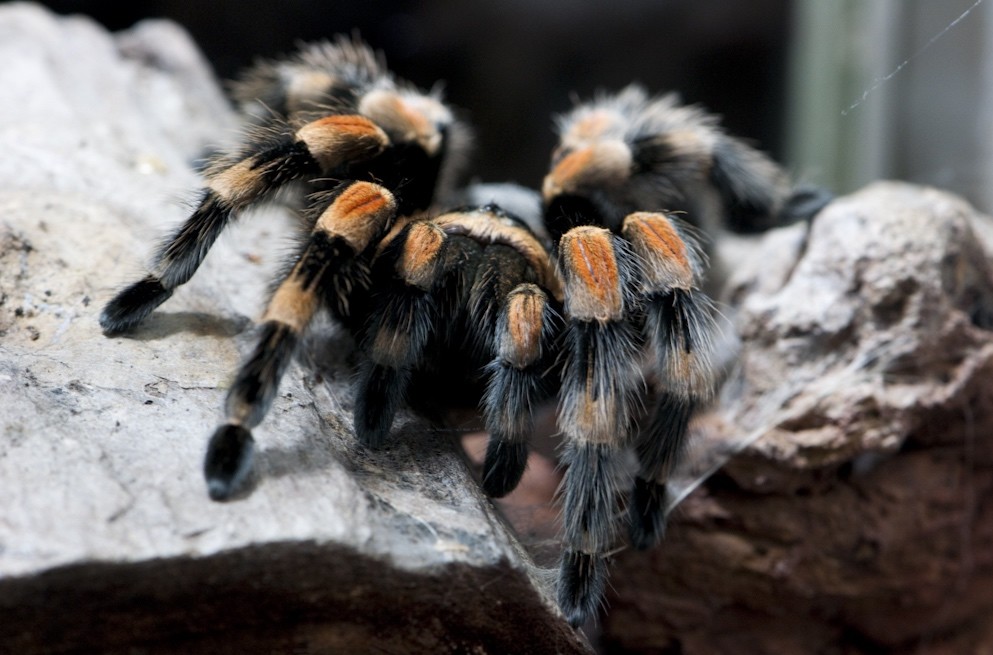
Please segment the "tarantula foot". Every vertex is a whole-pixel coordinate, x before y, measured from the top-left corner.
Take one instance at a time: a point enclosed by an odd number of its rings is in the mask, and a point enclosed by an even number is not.
[[[362,444],[371,449],[381,448],[388,436],[396,413],[404,399],[409,373],[377,364],[370,364],[363,369],[357,384],[356,404],[354,412],[354,428],[358,439]]]
[[[640,477],[636,477],[633,491],[630,501],[630,539],[633,546],[641,551],[655,546],[665,536],[666,518],[666,485],[646,480]]]
[[[526,442],[511,443],[491,435],[488,445],[483,467],[482,486],[487,495],[494,498],[501,498],[511,492],[519,483],[526,467],[528,456],[528,447]]]
[[[564,553],[560,569],[558,598],[560,607],[569,623],[574,627],[579,627],[598,610],[605,590],[608,574],[607,562],[604,556],[568,550]]]
[[[156,308],[168,299],[172,294],[172,290],[164,287],[159,279],[153,276],[147,276],[118,293],[105,307],[100,316],[99,321],[106,335],[111,336],[128,332],[133,329]]]
[[[210,498],[216,501],[228,500],[241,489],[251,469],[254,449],[254,441],[249,430],[239,425],[225,424],[218,428],[209,443],[204,465],[204,473]]]
[[[810,185],[806,185],[795,188],[786,201],[780,212],[782,224],[811,220],[828,204],[835,198],[834,193],[824,188]]]

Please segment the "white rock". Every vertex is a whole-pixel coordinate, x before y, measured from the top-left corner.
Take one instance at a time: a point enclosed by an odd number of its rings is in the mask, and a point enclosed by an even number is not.
[[[120,35],[110,35],[86,18],[59,18],[32,4],[0,6],[0,153],[0,523],[0,642],[22,653],[68,648],[106,650],[185,639],[184,648],[214,651],[221,633],[229,649],[263,650],[300,639],[326,644],[380,643],[409,652],[453,652],[487,642],[493,650],[526,638],[567,653],[586,649],[558,617],[544,587],[533,583],[533,568],[467,471],[455,440],[411,420],[401,421],[389,449],[371,454],[358,449],[350,430],[348,370],[337,362],[321,362],[323,369],[292,366],[265,423],[256,431],[258,479],[252,494],[224,505],[208,501],[200,469],[206,441],[219,419],[224,390],[249,343],[268,277],[287,249],[288,219],[275,210],[247,216],[219,241],[198,274],[130,338],[104,338],[96,320],[101,307],[121,285],[135,280],[159,238],[186,217],[188,195],[199,186],[194,164],[214,147],[235,137],[232,113],[199,52],[180,28],[164,21],[145,22]],[[389,635],[373,628],[393,623]]]

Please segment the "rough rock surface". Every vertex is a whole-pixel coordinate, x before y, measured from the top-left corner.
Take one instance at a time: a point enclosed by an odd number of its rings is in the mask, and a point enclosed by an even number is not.
[[[157,239],[186,216],[183,198],[199,185],[193,166],[212,146],[234,136],[231,112],[203,60],[179,27],[150,21],[113,37],[85,18],[57,18],[34,5],[10,4],[0,7],[0,151],[0,574],[0,652],[169,652],[430,653],[587,652],[588,647],[562,621],[536,571],[473,481],[452,436],[431,432],[410,418],[401,421],[390,447],[371,455],[356,448],[348,426],[348,371],[336,349],[348,344],[329,336],[322,368],[303,363],[292,367],[265,424],[257,430],[259,475],[252,494],[224,505],[208,501],[200,470],[206,440],[219,418],[224,388],[250,342],[268,274],[287,250],[288,219],[275,210],[247,217],[217,244],[198,276],[131,338],[105,338],[96,323],[99,310],[117,288],[135,278]]]
[[[833,203],[809,225],[797,225],[765,235],[754,250],[739,250],[728,296],[744,344],[740,360],[715,409],[696,422],[703,442],[738,451],[676,511],[664,546],[649,553],[626,552],[618,557],[604,639],[607,652],[683,653],[989,653],[993,645],[993,368],[993,275],[989,254],[989,221],[960,200],[940,191],[893,183],[879,183]]]

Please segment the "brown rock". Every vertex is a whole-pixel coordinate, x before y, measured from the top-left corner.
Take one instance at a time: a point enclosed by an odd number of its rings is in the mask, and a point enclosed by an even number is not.
[[[794,226],[765,236],[746,261],[739,259],[729,290],[743,342],[739,365],[713,411],[696,422],[703,441],[735,454],[676,510],[666,543],[651,553],[626,552],[618,557],[605,633],[608,651],[704,653],[952,653],[993,649],[993,395],[993,268],[971,225],[987,221],[959,199],[935,190],[882,182],[832,204],[809,226]]]

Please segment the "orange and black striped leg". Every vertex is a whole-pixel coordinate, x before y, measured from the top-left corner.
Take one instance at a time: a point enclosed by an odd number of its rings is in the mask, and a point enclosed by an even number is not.
[[[361,367],[355,386],[354,426],[358,440],[369,448],[381,447],[387,437],[396,413],[404,402],[412,370],[417,365],[436,326],[437,305],[434,290],[442,270],[446,237],[443,231],[429,222],[415,222],[402,231],[378,259],[375,277],[388,279],[389,283],[382,289],[368,324],[368,331],[363,340],[363,347],[368,357]]]
[[[561,563],[559,603],[570,622],[577,626],[594,614],[601,602],[607,576],[606,556],[616,543],[620,494],[617,488],[618,470],[631,428],[642,384],[639,368],[640,336],[627,318],[632,308],[630,292],[637,266],[623,240],[602,228],[587,226],[574,228],[563,236],[559,245],[559,266],[565,285],[565,310],[569,318],[565,344],[567,358],[562,379],[558,423],[567,440],[563,461],[568,467],[563,480],[563,515],[566,550]]]
[[[152,273],[118,293],[105,307],[99,319],[106,335],[128,332],[171,296],[175,288],[189,281],[218,237],[234,214],[266,199],[286,183],[333,169],[347,162],[367,159],[381,152],[388,142],[385,133],[367,119],[357,116],[331,116],[310,123],[275,143],[259,147],[257,152],[226,166],[217,166],[208,177],[208,182],[198,206],[190,217],[158,251]]]
[[[387,230],[393,218],[396,204],[392,194],[377,185],[364,182],[353,182],[340,191],[328,208],[318,218],[311,236],[293,267],[274,292],[263,317],[262,334],[253,353],[242,366],[228,394],[226,402],[226,423],[217,429],[209,443],[204,468],[210,497],[222,501],[237,492],[250,470],[253,446],[250,429],[259,424],[267,412],[297,345],[318,308],[327,297],[325,290],[348,285],[342,278],[353,275],[356,258]]]
[[[533,406],[550,395],[550,384],[544,377],[550,365],[547,355],[550,351],[555,315],[545,292],[535,284],[525,283],[516,287],[509,295],[498,319],[494,341],[497,356],[488,367],[489,379],[483,404],[486,426],[490,436],[483,467],[482,486],[490,497],[503,497],[517,486],[525,469],[528,456],[528,438],[532,429]]]
[[[622,233],[641,263],[639,272],[645,319],[645,336],[656,354],[656,369],[661,390],[652,419],[636,437],[635,446],[640,466],[629,505],[629,522],[631,542],[637,548],[649,548],[664,536],[667,505],[668,482],[684,451],[690,418],[697,406],[711,394],[713,382],[711,358],[712,352],[713,309],[708,298],[697,289],[696,271],[699,267],[693,246],[668,217],[657,213],[634,213],[625,218]]]

